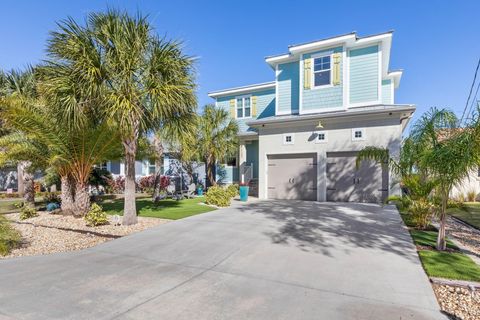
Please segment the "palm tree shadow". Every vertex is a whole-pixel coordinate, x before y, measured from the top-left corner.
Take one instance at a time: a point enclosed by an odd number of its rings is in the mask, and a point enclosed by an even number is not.
[[[377,204],[316,202],[312,201],[288,200],[270,200],[268,201],[258,201],[238,208],[242,212],[251,214],[256,217],[269,220],[274,223],[267,223],[271,228],[263,233],[275,244],[294,245],[303,251],[320,253],[328,256],[332,255],[331,249],[341,249],[347,254],[354,248],[369,248],[398,255],[418,263],[418,259],[415,254],[415,248],[408,232],[395,208],[391,206],[383,207]]]

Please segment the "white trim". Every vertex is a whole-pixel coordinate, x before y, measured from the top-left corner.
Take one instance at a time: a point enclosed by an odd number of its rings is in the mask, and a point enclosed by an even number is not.
[[[342,83],[343,94],[342,98],[343,102],[342,104],[346,110],[349,103],[349,84],[350,86],[349,79],[349,66],[348,59],[347,50],[346,46],[343,46],[342,49],[343,50],[342,55],[343,62],[342,63],[342,78],[343,76]]]
[[[311,82],[312,86],[311,86],[310,90],[316,90],[326,88],[333,87],[332,71],[332,67],[333,57],[332,58],[333,51],[329,51],[325,52],[316,54],[310,56],[310,59],[312,59],[312,63],[311,68],[312,68],[311,77]],[[329,56],[330,58],[330,69],[327,70],[330,72],[330,80],[329,84],[315,86],[315,59],[321,58]]]
[[[366,128],[352,128],[351,131],[351,135],[352,141],[365,141],[366,139]],[[361,137],[355,137],[355,133],[357,132],[360,131],[361,133]]]
[[[398,87],[400,84],[401,78],[403,74],[403,71],[399,70],[398,71],[388,72],[387,77],[386,75],[385,79],[389,79],[392,80],[393,84],[394,84],[394,88],[398,88]]]
[[[302,110],[301,115],[312,114],[330,112],[341,111],[345,111],[346,109],[342,106],[340,107],[321,108],[317,108],[308,110]]]
[[[390,80],[390,84],[391,96],[390,103],[393,104],[394,104],[394,85],[393,80]]]
[[[282,139],[283,145],[294,145],[295,143],[295,137],[294,133],[284,133]],[[291,137],[291,141],[289,142],[286,141],[286,139],[288,136]]]
[[[299,64],[299,69],[300,67],[299,74],[299,104],[298,113],[301,114],[302,114],[303,104],[303,98],[304,82],[303,84],[304,78],[304,74],[303,76],[304,68],[304,56],[303,53],[300,57]]]
[[[275,81],[271,81],[273,82],[268,82],[257,84],[240,87],[232,88],[219,91],[216,91],[208,93],[208,97],[214,98],[224,96],[237,94],[241,93],[245,93],[258,90],[272,88],[276,86]]]
[[[315,134],[316,134],[315,141],[316,144],[326,144],[328,141],[328,132],[324,130],[320,130],[322,131],[316,131]],[[319,140],[318,138],[320,134],[322,134],[324,135],[324,139],[323,140]]]
[[[352,33],[352,34],[342,36],[329,39],[325,40],[322,40],[310,43],[293,46],[292,45],[289,49],[290,53],[294,54],[309,50],[315,50],[315,49],[333,45],[339,43],[350,40],[354,40],[356,39],[356,35]]]
[[[379,43],[378,46],[378,79],[377,96],[377,100],[381,102],[383,93],[382,92],[382,69],[383,65],[382,61],[383,51],[382,43]]]
[[[247,95],[235,96],[235,119],[248,119],[252,118],[252,95],[250,94],[245,94]],[[245,98],[250,98],[250,116],[245,116]],[[242,99],[242,117],[238,117],[238,107],[237,105],[238,99]]]

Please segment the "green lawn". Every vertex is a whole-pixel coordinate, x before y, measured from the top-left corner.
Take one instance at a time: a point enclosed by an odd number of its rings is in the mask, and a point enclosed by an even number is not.
[[[411,231],[410,229],[410,233],[416,245],[425,246],[435,248],[436,244],[437,236],[437,232],[435,231],[412,230]],[[447,238],[447,248],[458,250],[458,247],[449,240]]]
[[[448,209],[449,214],[462,220],[480,229],[480,203],[476,203],[471,202],[473,203],[464,203],[464,204],[463,208],[452,208]]]
[[[419,250],[418,253],[424,269],[428,276],[456,280],[480,281],[480,266],[475,263],[470,257],[459,251],[457,246],[447,239],[447,248],[457,252],[444,252],[435,250],[437,235],[437,231],[427,230],[417,230],[411,219],[411,215],[404,211],[400,215],[409,229],[410,234],[415,244],[418,245],[433,248],[430,250]]]
[[[8,220],[4,217],[0,215],[0,255],[7,255],[13,247],[17,246],[21,242],[21,237],[20,233],[11,226]]]
[[[418,252],[423,266],[428,276],[450,279],[474,281],[480,281],[480,267],[469,257],[462,253],[456,253],[442,252],[431,250],[422,250]]]
[[[0,214],[3,214],[17,212],[20,210],[13,205],[15,204],[19,204],[23,202],[23,200],[0,200]]]
[[[199,198],[186,199],[178,201],[170,199],[161,200],[155,205],[150,198],[137,198],[136,203],[139,216],[148,217],[152,217],[176,220],[190,216],[215,210],[214,208],[199,204],[199,203],[204,201],[204,197],[197,197]],[[116,199],[114,200],[106,200],[100,204],[106,212],[112,215],[114,214],[123,215],[123,199]]]

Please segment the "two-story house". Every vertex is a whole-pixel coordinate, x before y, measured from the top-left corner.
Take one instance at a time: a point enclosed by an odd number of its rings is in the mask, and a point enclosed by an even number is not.
[[[239,123],[240,150],[233,167],[226,166],[233,181],[242,181],[247,176],[258,184],[258,196],[262,199],[295,199],[325,201],[352,201],[375,202],[400,191],[385,165],[364,162],[358,169],[355,164],[356,152],[367,146],[387,147],[393,157],[398,156],[403,132],[416,107],[412,105],[395,104],[395,91],[399,86],[403,71],[389,71],[392,31],[365,37],[360,37],[353,33],[296,45],[290,45],[286,54],[265,57],[265,61],[274,71],[275,81],[211,92],[209,96],[215,99],[218,107],[225,108]]]

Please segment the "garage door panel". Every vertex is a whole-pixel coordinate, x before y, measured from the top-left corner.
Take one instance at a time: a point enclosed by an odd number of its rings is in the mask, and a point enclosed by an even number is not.
[[[388,195],[388,171],[386,167],[372,161],[363,161],[358,169],[356,166],[356,152],[337,152],[335,153],[327,153],[327,201],[362,202],[382,202]]]
[[[316,200],[317,190],[316,186],[317,166],[315,154],[287,154],[285,155],[272,155],[268,157],[268,198],[273,199],[289,199]]]

